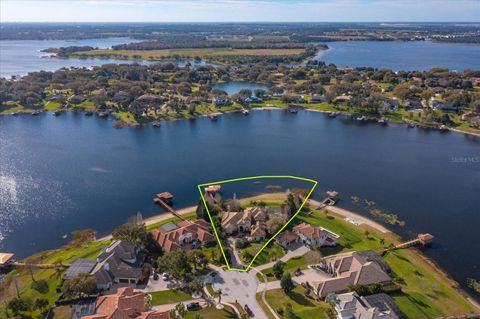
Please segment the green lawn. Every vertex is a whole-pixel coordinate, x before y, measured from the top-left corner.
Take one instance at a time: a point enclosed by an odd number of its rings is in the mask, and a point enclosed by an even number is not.
[[[193,319],[195,316],[195,314],[200,314],[201,318],[204,319],[225,319],[229,318],[233,319],[237,318],[235,311],[233,309],[229,307],[227,307],[223,308],[225,309],[219,310],[213,307],[207,307],[209,308],[204,308],[198,311],[191,311],[187,312],[185,319]]]
[[[52,269],[33,269],[33,278],[27,269],[18,268],[8,275],[6,280],[7,284],[5,290],[0,291],[0,300],[9,300],[15,296],[15,287],[13,279],[16,276],[21,296],[30,299],[34,301],[39,298],[47,299],[52,306],[58,297],[56,289],[60,284],[63,273],[57,273]],[[52,264],[60,260],[64,264],[68,264],[73,262],[79,258],[95,258],[103,247],[109,244],[110,241],[95,241],[79,246],[68,245],[60,249],[41,252],[30,257],[27,260],[38,263],[47,264]],[[42,282],[46,283],[40,291],[33,289],[32,285],[33,279],[38,282]],[[32,318],[40,318],[39,311],[24,313]],[[4,318],[5,315],[3,311],[0,311],[0,318]]]
[[[148,225],[146,228],[147,231],[151,231],[161,226],[173,221],[174,222],[178,222],[182,221],[180,219],[176,217],[172,217],[163,221]],[[196,214],[195,212],[191,212],[181,216],[185,218],[185,219],[194,220],[196,219]]]
[[[165,291],[153,292],[149,294],[152,296],[152,306],[175,303],[194,299],[191,295],[184,292],[180,290],[167,290]]]
[[[386,255],[385,259],[390,266],[393,273],[397,278],[395,282],[401,285],[402,292],[392,295],[400,308],[409,318],[434,318],[440,316],[467,314],[475,310],[454,288],[455,283],[420,253],[415,249],[404,249]],[[382,234],[365,225],[357,226],[350,224],[335,214],[315,211],[311,216],[299,215],[299,220],[326,228],[340,235],[338,248],[321,248],[322,255],[329,255],[346,251],[372,249],[376,250],[399,240],[397,236],[391,233],[387,234]],[[291,272],[298,268],[304,268],[311,263],[307,255],[287,261],[285,270]],[[269,281],[274,280],[271,269],[263,270]],[[282,296],[271,297],[273,303]],[[385,241],[384,245],[379,243],[382,237]],[[367,239],[365,229],[369,232]],[[280,289],[277,294],[282,293]]]
[[[285,294],[282,289],[277,289],[266,291],[266,300],[278,315],[279,310],[284,308],[287,304],[291,304],[293,309],[297,315],[299,319],[309,319],[314,318],[318,319],[327,318],[324,312],[330,307],[324,302],[311,299],[304,295],[304,288],[299,285],[297,285],[293,291],[288,295]]]

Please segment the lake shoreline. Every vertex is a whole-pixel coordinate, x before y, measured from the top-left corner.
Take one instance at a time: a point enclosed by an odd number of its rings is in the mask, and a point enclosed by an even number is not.
[[[401,236],[374,220],[359,213],[337,206],[328,206],[324,208],[332,214],[342,218],[345,220],[350,219],[349,222],[356,226],[365,225],[399,243],[402,241]],[[455,290],[469,302],[472,306],[480,311],[480,303],[465,290],[461,287],[459,283],[454,279],[434,260],[426,256],[421,250],[416,249],[410,252],[412,256],[419,262],[432,269],[438,277],[448,283]],[[172,219],[174,216],[167,212],[151,216],[143,219],[146,227]],[[278,193],[264,193],[240,199],[243,202],[261,198],[265,199],[276,194],[284,194],[280,192]],[[198,205],[194,205],[181,208],[176,211],[182,216],[191,214],[196,211]],[[319,206],[320,202],[311,198],[307,200],[314,210]],[[112,234],[96,239],[98,241],[112,240]],[[353,221],[359,223],[354,224]]]
[[[218,112],[204,114],[200,114],[193,116],[190,118],[185,117],[181,118],[177,118],[162,120],[159,122],[166,122],[184,120],[194,120],[197,118],[207,118],[213,115],[219,115],[235,113],[241,113],[243,109],[235,109],[223,111],[219,110]],[[118,126],[114,123],[113,128],[120,129],[124,127],[140,128],[145,127],[151,124],[156,121],[147,121],[149,122],[137,123],[134,124],[125,122]],[[448,127],[447,131],[464,134],[476,137],[480,137],[480,132],[475,132],[465,131],[455,128]],[[286,110],[286,108],[280,107],[270,106],[260,107],[254,106],[249,110],[258,111],[281,110]],[[15,115],[10,112],[0,112],[0,116],[30,115],[33,109],[25,109],[27,110],[17,111]],[[305,111],[328,114],[332,113],[334,111],[316,109],[308,108],[301,108]],[[79,109],[67,109],[65,110],[61,110],[61,112],[81,112],[85,113],[87,110]],[[406,123],[402,121],[392,121],[388,124],[406,125]],[[347,116],[351,116],[354,114],[352,113],[342,111],[338,111],[340,115]],[[424,127],[427,129],[431,129],[436,130],[432,127]],[[43,109],[41,113],[50,111]],[[121,121],[122,119],[116,118],[117,121]]]

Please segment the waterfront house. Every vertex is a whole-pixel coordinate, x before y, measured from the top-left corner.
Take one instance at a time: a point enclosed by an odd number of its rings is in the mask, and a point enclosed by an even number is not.
[[[126,288],[119,288],[115,294],[106,295],[98,297],[95,303],[95,306],[91,313],[83,315],[82,319],[169,319],[170,317],[168,312],[164,312],[153,310],[147,310],[146,306],[149,302],[148,296],[143,292],[137,292],[127,286]]]
[[[293,232],[299,237],[298,242],[310,246],[314,245],[323,246],[336,246],[337,244],[336,240],[339,236],[321,227],[315,227],[307,223],[303,223],[298,225],[293,228]]]
[[[384,293],[369,295],[371,296],[360,296],[355,292],[343,293],[345,294],[334,295],[327,297],[328,301],[332,304],[335,309],[337,315],[337,319],[353,319],[357,318],[368,319],[395,319],[402,318],[403,314],[390,296]]]
[[[339,104],[345,104],[349,102],[352,98],[352,96],[348,95],[342,95],[337,97],[336,96],[335,102]]]
[[[374,284],[380,284],[385,285],[391,283],[391,279],[386,268],[385,264],[381,261],[381,257],[370,251],[364,252],[349,252],[324,258],[320,265],[312,267],[315,269],[331,276],[330,278],[320,280],[309,283],[318,297],[323,298],[332,293],[340,293],[347,292],[349,286],[359,284],[363,285]]]
[[[231,102],[229,98],[227,97],[215,97],[212,99],[212,103],[216,106],[226,106],[231,105]]]
[[[268,219],[268,214],[265,208],[254,207],[256,208],[247,208],[240,212],[224,212],[222,216],[221,223],[222,228],[228,236],[239,233],[246,235],[246,240],[255,241],[263,240],[266,236],[266,222]]]
[[[103,249],[97,257],[96,264],[90,273],[90,274],[94,276],[97,282],[97,289],[104,290],[111,288],[115,284],[129,284],[136,285],[142,280],[144,276],[142,272],[144,257],[140,250],[139,246],[132,242],[121,240],[114,240],[111,244]]]
[[[436,100],[433,100],[432,102],[432,106],[433,108],[441,111],[447,113],[457,113],[458,111],[458,107],[456,103],[454,102],[444,102]]]
[[[339,236],[321,227],[315,227],[311,225],[306,223],[302,223],[302,224],[295,226],[292,231],[285,231],[280,234],[276,239],[277,244],[285,248],[289,247],[291,244],[296,243],[309,246],[316,245],[321,247],[326,246],[336,246]]]
[[[422,104],[420,101],[414,100],[408,100],[404,102],[403,106],[405,110],[417,110],[422,109]]]
[[[285,230],[278,235],[275,240],[276,243],[286,249],[293,244],[297,243],[298,241],[298,235],[295,233],[291,231],[287,230]]]
[[[204,244],[215,241],[215,238],[209,229],[209,225],[203,218],[196,221],[191,221],[185,220],[179,223],[171,222],[164,225],[153,231],[152,234],[154,239],[162,248],[166,252],[178,251],[181,250],[186,251]]]
[[[326,95],[324,94],[322,95],[315,95],[312,97],[310,102],[313,103],[319,103],[326,102],[328,99]]]

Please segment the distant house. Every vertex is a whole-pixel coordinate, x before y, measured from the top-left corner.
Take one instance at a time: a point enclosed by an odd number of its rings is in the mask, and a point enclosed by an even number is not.
[[[215,97],[212,99],[212,103],[216,106],[227,106],[231,105],[231,102],[229,98],[227,97]]]
[[[64,94],[52,94],[54,95],[50,95],[45,98],[46,101],[54,101],[65,98],[67,96]]]
[[[120,102],[129,100],[131,97],[130,93],[121,90],[121,91],[116,92],[113,97],[112,100],[116,102]]]
[[[399,106],[399,104],[398,100],[394,99],[386,99],[382,101],[380,107],[385,111],[393,111],[398,110]]]
[[[390,296],[384,293],[361,297],[355,292],[351,292],[329,297],[329,299],[333,305],[337,314],[337,319],[352,319],[356,318],[369,319],[395,319],[402,318],[403,314]]]
[[[432,102],[432,106],[433,108],[441,111],[447,113],[457,113],[458,111],[458,107],[456,103],[454,102],[444,102],[436,100],[433,100]]]
[[[79,104],[83,102],[87,99],[85,96],[81,95],[72,95],[66,100],[69,102],[75,104]]]
[[[90,273],[96,278],[98,289],[105,290],[111,288],[115,284],[121,283],[128,284],[138,284],[143,278],[142,270],[144,257],[140,251],[140,248],[134,243],[122,240],[114,240],[111,244],[103,249],[97,257],[97,263]]]
[[[162,248],[165,252],[169,252],[183,250],[189,250],[203,244],[215,241],[215,238],[209,229],[209,224],[204,220],[200,219],[194,222],[186,220],[179,223],[172,222],[168,223],[153,231],[152,234],[154,239]]]
[[[135,102],[139,103],[146,106],[153,106],[165,103],[169,100],[169,98],[162,95],[148,93],[142,95],[135,100]]]
[[[295,226],[292,231],[285,231],[277,236],[276,241],[279,245],[285,248],[289,247],[291,244],[296,243],[305,245],[310,246],[314,245],[323,246],[336,246],[339,235],[333,233],[321,227],[315,227],[311,225],[306,223],[302,223],[302,224]]]
[[[170,319],[169,313],[153,310],[148,311],[145,306],[148,302],[145,292],[136,292],[131,288],[119,288],[115,294],[101,296],[97,298],[92,314],[83,315],[82,319]]]
[[[322,103],[327,101],[328,99],[326,95],[324,94],[322,95],[315,95],[312,97],[310,102],[313,103]]]
[[[336,96],[335,102],[341,104],[345,104],[349,102],[352,98],[352,96],[348,95],[342,95],[337,97]]]
[[[318,268],[327,274],[332,276],[327,279],[310,283],[315,293],[321,298],[323,298],[330,294],[347,292],[350,285],[360,284],[364,285],[373,284],[386,284],[391,283],[391,277],[387,274],[388,270],[386,264],[383,263],[381,257],[367,250],[367,253],[361,252],[349,252],[324,258]]]
[[[414,100],[410,100],[412,101],[405,101],[403,104],[404,109],[407,110],[415,110],[422,109],[422,103],[420,101]]]

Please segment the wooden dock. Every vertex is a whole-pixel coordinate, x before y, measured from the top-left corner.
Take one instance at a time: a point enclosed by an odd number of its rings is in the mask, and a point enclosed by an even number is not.
[[[183,221],[187,220],[180,214],[173,209],[170,205],[173,199],[173,195],[171,193],[167,192],[162,192],[164,193],[159,193],[155,196],[154,201],[155,203],[160,205],[166,209],[164,210],[166,210],[174,216],[182,220]]]
[[[399,244],[395,246],[395,249],[399,249],[412,247],[418,245],[425,246],[432,242],[434,238],[434,236],[428,233],[424,233],[426,234],[419,234],[416,238]]]
[[[386,248],[379,250],[380,255],[381,254],[385,254],[386,252],[395,250],[408,248],[416,246],[420,246],[424,247],[431,243],[433,241],[434,237],[434,236],[428,233],[423,233],[425,234],[420,234],[415,238],[401,243],[389,248]]]

